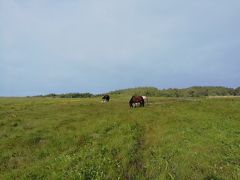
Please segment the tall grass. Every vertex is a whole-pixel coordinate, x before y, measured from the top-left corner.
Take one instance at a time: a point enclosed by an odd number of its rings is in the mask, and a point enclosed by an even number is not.
[[[194,98],[150,98],[150,103],[144,108],[130,109],[128,105],[128,96],[115,95],[109,103],[101,103],[101,98],[66,99],[54,98],[0,98],[0,179],[122,179],[240,179],[240,99],[236,98],[218,99]]]

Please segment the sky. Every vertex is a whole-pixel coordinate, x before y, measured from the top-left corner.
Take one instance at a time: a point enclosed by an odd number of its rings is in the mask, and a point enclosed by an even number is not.
[[[101,93],[119,89],[144,86],[153,86],[159,88],[181,88],[193,86],[223,86],[236,88],[240,85],[240,0],[203,0],[199,1],[187,0],[101,0],[0,0],[0,96],[21,96],[54,93],[82,92]]]

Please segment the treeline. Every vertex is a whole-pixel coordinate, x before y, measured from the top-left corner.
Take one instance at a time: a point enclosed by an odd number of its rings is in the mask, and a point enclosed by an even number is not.
[[[45,95],[40,95],[36,97],[46,97],[61,98],[86,98],[93,97],[94,95],[90,93],[72,93],[58,94],[53,93]]]
[[[235,88],[230,88],[218,86],[215,87],[211,86],[196,86],[188,88],[184,88],[178,89],[180,88],[159,89],[154,87],[141,87],[124,89],[120,90],[112,91],[106,94],[114,95],[119,94],[131,96],[134,95],[143,95],[147,96],[164,97],[194,97],[215,96],[240,96],[240,87],[233,89]],[[35,96],[38,97],[43,97],[64,98],[82,98],[99,97],[105,95],[103,94],[94,94],[96,95],[89,93],[71,93],[59,94],[51,93],[51,94]]]
[[[235,96],[240,95],[240,88],[235,89],[231,88],[221,87],[199,87],[195,86],[197,87],[193,87],[181,89],[167,89],[159,90],[159,96],[172,97],[195,97],[212,96]]]
[[[154,87],[146,87],[132,88],[121,90],[113,91],[109,93],[114,94],[119,94],[138,95],[154,96],[159,97],[194,97],[213,96],[240,96],[240,87],[236,88],[237,89],[224,87],[219,86],[215,87],[209,86],[194,86],[194,87],[178,89],[179,88],[159,89],[158,89]]]

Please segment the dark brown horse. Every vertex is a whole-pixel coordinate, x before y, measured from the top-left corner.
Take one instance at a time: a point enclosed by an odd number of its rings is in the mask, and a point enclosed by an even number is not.
[[[142,96],[132,96],[132,97],[129,102],[129,106],[132,108],[137,106],[135,105],[139,103],[141,108],[141,106],[144,107],[144,100]]]

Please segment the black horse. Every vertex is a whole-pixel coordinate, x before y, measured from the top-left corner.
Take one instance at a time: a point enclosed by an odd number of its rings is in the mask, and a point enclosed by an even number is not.
[[[110,98],[110,96],[108,95],[104,95],[102,98],[103,102],[109,102]]]
[[[131,108],[136,107],[136,104],[140,103],[140,108],[141,106],[144,107],[144,100],[142,96],[132,96],[132,97],[129,102],[130,109]]]

